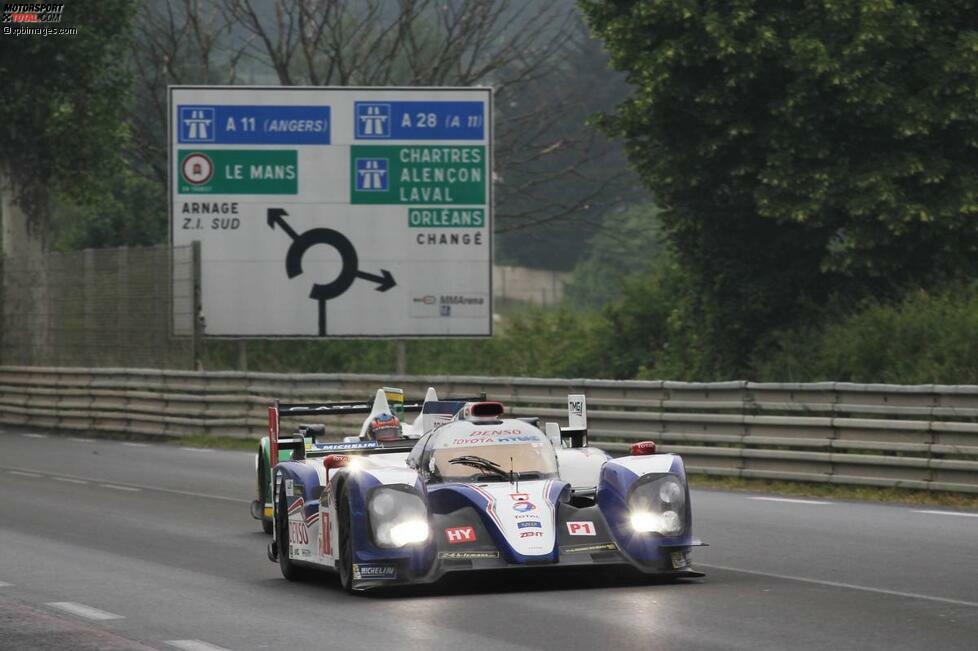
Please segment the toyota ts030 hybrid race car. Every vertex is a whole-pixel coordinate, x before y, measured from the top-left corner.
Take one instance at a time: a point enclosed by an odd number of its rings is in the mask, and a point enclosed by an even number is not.
[[[278,458],[278,449],[291,449],[292,457],[272,468],[273,538],[267,554],[287,579],[298,579],[308,568],[319,567],[337,571],[342,586],[349,591],[401,584],[434,582],[448,572],[615,564],[629,565],[645,573],[677,577],[702,577],[690,564],[690,548],[702,544],[692,538],[689,494],[682,458],[673,454],[656,454],[652,441],[634,444],[631,456],[616,459],[587,445],[585,396],[569,396],[569,428],[548,422],[542,432],[532,419],[506,418],[500,402],[438,400],[431,388],[410,434],[421,438],[405,438],[392,423],[384,390],[380,390],[357,438],[307,447],[304,437],[279,438],[279,413],[324,414],[331,405],[276,405],[269,408],[270,458]]]

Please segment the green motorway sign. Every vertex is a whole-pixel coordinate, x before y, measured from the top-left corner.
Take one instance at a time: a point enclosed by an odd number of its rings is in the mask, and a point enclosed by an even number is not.
[[[486,204],[486,146],[396,145],[353,145],[350,150],[350,187],[352,204],[481,205]]]
[[[298,193],[298,169],[297,154],[295,150],[219,150],[189,149],[179,150],[177,159],[178,189],[179,194],[261,194],[294,195]]]

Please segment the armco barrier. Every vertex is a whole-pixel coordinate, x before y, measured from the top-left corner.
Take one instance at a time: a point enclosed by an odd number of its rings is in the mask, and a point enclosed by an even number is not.
[[[737,381],[704,383],[441,376],[413,376],[166,371],[148,369],[0,367],[0,422],[9,430],[17,427],[166,436],[201,434],[256,438],[266,431],[266,406],[272,401],[367,399],[382,385],[403,386],[408,397],[421,397],[428,386],[435,386],[442,395],[486,395],[504,402],[514,415],[537,415],[563,422],[567,393],[586,393],[591,443],[619,453],[635,440],[655,439],[662,450],[682,453],[690,471],[726,476],[901,487],[978,493],[978,386],[917,385],[913,386],[838,383],[776,384]],[[348,433],[355,423],[346,420],[334,434]]]

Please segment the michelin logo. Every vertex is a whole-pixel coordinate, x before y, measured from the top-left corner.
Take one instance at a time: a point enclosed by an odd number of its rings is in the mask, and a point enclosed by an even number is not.
[[[375,565],[353,564],[353,578],[358,580],[369,579],[396,579],[397,575],[397,568],[393,566],[379,565]]]

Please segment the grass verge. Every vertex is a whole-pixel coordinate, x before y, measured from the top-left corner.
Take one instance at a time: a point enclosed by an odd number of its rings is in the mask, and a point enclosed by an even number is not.
[[[788,496],[916,505],[927,505],[967,509],[978,509],[978,494],[920,490],[914,489],[828,484],[710,476],[698,474],[692,474],[688,476],[690,487],[742,492],[751,492],[775,494]]]

